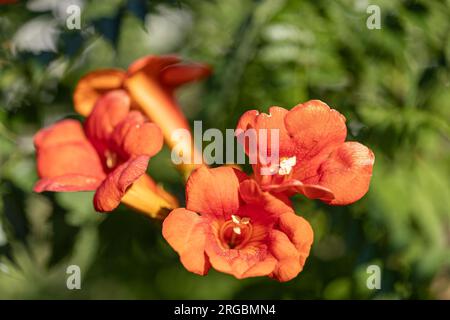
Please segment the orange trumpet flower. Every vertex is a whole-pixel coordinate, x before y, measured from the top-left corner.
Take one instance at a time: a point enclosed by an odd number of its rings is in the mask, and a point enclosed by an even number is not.
[[[173,140],[173,133],[178,129],[184,129],[190,132],[190,126],[173,96],[173,91],[181,85],[207,77],[211,73],[211,69],[206,65],[193,63],[189,64],[181,63],[179,58],[172,56],[146,56],[132,63],[126,71],[115,69],[97,70],[83,77],[79,82],[75,90],[74,97],[75,110],[85,116],[89,114],[98,98],[108,91],[120,88],[126,90],[131,100],[132,108],[140,110],[150,119],[160,127],[167,144],[172,148],[176,145],[180,147],[179,142]],[[193,138],[191,141],[182,146],[180,150],[183,154],[183,158],[194,159],[194,153],[199,152],[196,158],[201,159],[201,153],[194,147]],[[193,169],[200,165],[192,163],[180,165],[187,178]]]
[[[35,192],[50,191],[96,191],[94,198],[95,210],[103,212],[113,210],[122,202],[152,217],[163,217],[168,210],[177,206],[177,202],[172,196],[156,185],[146,173],[149,159],[162,149],[163,139],[160,129],[155,124],[148,122],[139,111],[130,111],[130,100],[125,91],[116,90],[108,93],[99,98],[90,114],[86,120],[83,128],[78,121],[70,119],[63,120],[50,127],[40,130],[35,136],[34,141],[37,152],[37,168],[40,179],[34,187]]]
[[[294,213],[287,198],[280,199],[267,192],[263,192],[255,181],[249,178],[241,171],[228,167],[221,167],[213,169],[202,167],[193,172],[188,180],[186,188],[186,208],[179,208],[172,211],[163,222],[163,236],[179,255],[182,263],[187,270],[204,276],[211,266],[217,270],[234,276],[239,279],[258,276],[269,276],[281,281],[291,280],[302,270],[309,253],[313,238],[313,232],[308,222]]]
[[[309,198],[318,199],[332,205],[345,205],[355,202],[365,195],[368,190],[371,178],[374,161],[374,154],[369,148],[357,142],[345,142],[347,131],[344,116],[321,101],[317,100],[313,100],[298,105],[289,111],[279,107],[271,107],[268,114],[260,113],[256,110],[250,110],[243,114],[238,123],[238,140],[243,143],[247,154],[251,151],[245,137],[245,131],[254,128],[257,132],[262,129],[270,130],[275,129],[279,130],[278,150],[279,154],[278,161],[272,163],[266,155],[272,155],[271,140],[266,145],[268,149],[257,153],[263,155],[253,167],[256,179],[264,190],[279,194],[284,193],[289,194],[300,193]]]

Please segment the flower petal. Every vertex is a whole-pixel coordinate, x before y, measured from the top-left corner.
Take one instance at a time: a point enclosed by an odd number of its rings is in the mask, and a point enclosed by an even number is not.
[[[282,232],[274,229],[271,233],[270,242],[270,250],[272,254],[278,262],[271,276],[275,278],[279,281],[282,282],[288,281],[296,277],[302,269],[302,265],[300,263],[300,257],[299,253],[293,244],[286,235]]]
[[[279,194],[294,195],[292,194],[298,193],[302,194],[311,199],[319,199],[323,201],[330,201],[334,199],[334,195],[332,191],[326,187],[315,184],[305,184],[297,180],[291,179],[293,180],[288,180],[280,184],[272,184],[264,185],[264,190],[275,194],[279,197]]]
[[[243,145],[247,155],[251,156],[252,151],[248,139],[250,139],[248,129],[254,129],[257,135],[258,151],[261,155],[269,157],[272,155],[272,145],[277,148],[279,157],[290,157],[295,155],[295,145],[285,126],[285,118],[289,111],[280,107],[271,107],[268,114],[264,113],[260,113],[256,110],[251,110],[244,113],[238,122],[236,135],[239,142]],[[272,136],[274,136],[278,133],[279,140],[272,142]],[[278,130],[277,132],[273,130]]]
[[[98,139],[107,139],[113,131],[115,126],[126,118],[129,112],[130,106],[130,99],[125,91],[121,90],[115,90],[107,93],[100,98],[96,103],[92,112],[86,120],[86,130],[88,137],[92,137]]]
[[[258,262],[251,267],[246,270],[240,277],[240,279],[251,277],[264,276],[270,275],[273,271],[276,266],[277,262],[275,258],[271,255],[267,255],[266,258]]]
[[[93,147],[87,142],[77,142],[75,143],[68,143],[52,147],[40,148],[37,152],[37,167],[38,175],[42,178],[52,178],[69,174],[74,174],[100,178],[104,178],[104,172],[99,158]]]
[[[75,174],[69,174],[67,175],[59,176],[51,178],[45,178],[41,179],[35,184],[34,189],[35,192],[51,191],[58,192],[92,191],[96,190],[103,180],[96,177],[92,177],[79,175]]]
[[[303,182],[311,176],[315,176],[318,168],[323,161],[328,157],[330,153],[344,142],[347,134],[345,122],[345,118],[338,112],[319,100],[312,100],[294,107],[286,116],[285,123],[287,130],[292,138],[295,142],[297,150],[296,149],[297,164],[294,170],[294,174],[296,179]]]
[[[249,206],[243,207],[243,210],[247,211],[247,214],[252,214],[253,211],[256,211],[255,219],[260,219],[266,216],[276,216],[288,212],[293,212],[289,198],[283,194],[279,194],[276,196],[268,192],[263,192],[256,181],[252,179],[248,179],[240,183],[239,190],[240,195],[243,200]]]
[[[239,183],[247,178],[245,173],[230,167],[221,167],[210,169],[205,167],[201,167],[193,172],[187,181],[186,190],[186,205],[187,209],[198,213],[202,215],[207,215],[221,217],[225,217],[226,220],[238,210],[240,202],[239,197]]]
[[[311,246],[313,242],[314,236],[312,228],[308,222],[303,218],[293,213],[288,213],[280,216],[278,222],[278,226],[279,230],[285,234],[294,245],[299,253],[300,264],[302,269],[306,259],[309,255]]]
[[[102,165],[96,151],[84,135],[80,123],[70,119],[59,122],[54,125],[39,131],[35,136],[34,141],[37,153],[37,169],[39,177],[44,178],[55,178],[60,176],[75,175],[93,178],[101,180],[105,177]]]
[[[125,91],[121,90],[115,90],[107,93],[100,98],[96,103],[94,108],[85,123],[85,128],[87,136],[91,141],[99,152],[100,153],[107,149],[110,137],[116,125],[118,124],[127,117],[130,107],[130,99]]]
[[[172,89],[189,82],[197,81],[209,76],[212,71],[210,67],[204,64],[197,64],[195,63],[187,64],[178,63],[168,66],[162,70],[159,76],[160,80],[167,88]]]
[[[34,137],[34,144],[37,149],[44,147],[55,146],[64,143],[64,144],[72,142],[83,142],[87,140],[80,122],[72,119],[65,119],[54,124],[48,127],[42,129],[37,132]]]
[[[140,71],[146,72],[148,76],[158,77],[161,70],[170,65],[178,63],[181,59],[174,55],[167,55],[159,56],[153,55],[149,55],[136,60],[128,67],[127,76],[131,76],[136,73]]]
[[[115,146],[122,154],[125,159],[132,156],[143,155],[153,156],[160,151],[163,145],[163,137],[160,128],[153,123],[146,121],[146,118],[138,111],[131,111],[125,119],[115,127],[112,136],[112,141],[114,142]]]
[[[147,156],[139,156],[129,160],[115,168],[106,178],[97,190],[94,197],[94,206],[97,211],[102,212],[112,211],[114,209],[119,205],[122,198],[130,186],[145,173],[148,165],[149,157]]]
[[[194,212],[181,208],[179,208],[172,211],[163,222],[163,227],[162,232],[165,239],[180,256],[180,259],[185,268],[191,272],[202,275],[206,275],[210,267],[209,261],[205,254],[205,239],[204,227],[202,224],[202,218]]]
[[[252,246],[247,246],[243,249],[227,249],[220,245],[219,246],[217,235],[212,231],[207,234],[205,249],[210,262],[213,268],[224,273],[230,274],[239,279],[258,276],[265,276],[271,274],[277,263],[274,257],[268,252],[267,247],[264,243],[260,242]]]
[[[84,116],[88,116],[91,112],[97,100],[105,93],[111,90],[119,89],[121,86],[125,76],[125,72],[121,70],[111,69],[105,69],[92,72],[81,78],[76,86],[73,97],[75,109],[78,113]]]
[[[277,263],[276,259],[271,255],[266,253],[262,254],[258,249],[253,248],[250,250],[229,250],[224,254],[213,254],[209,249],[207,252],[210,262],[214,269],[224,273],[230,274],[238,279],[242,279],[250,277],[262,276],[266,276],[272,273]],[[211,244],[207,244],[207,248],[209,248]]]
[[[327,203],[334,205],[344,205],[352,203],[358,200],[366,194],[368,190],[372,174],[373,165],[375,160],[373,152],[365,146],[356,142],[346,142],[333,152],[326,161],[322,163],[318,171],[318,179],[317,183],[326,188],[331,189],[335,197]],[[316,180],[314,177],[310,180]]]

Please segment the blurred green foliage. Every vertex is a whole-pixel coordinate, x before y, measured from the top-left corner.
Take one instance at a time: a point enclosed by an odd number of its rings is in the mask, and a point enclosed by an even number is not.
[[[450,298],[450,1],[328,0],[302,1],[293,0],[161,1],[118,0],[114,1],[84,1],[81,30],[68,30],[58,14],[57,2],[40,0],[0,6],[0,298],[163,298],[198,299],[264,298],[287,299]],[[204,120],[204,127],[234,128],[240,115],[249,108],[265,110],[274,104],[288,108],[309,99],[322,99],[348,117],[349,140],[358,140],[374,150],[376,159],[371,189],[361,201],[346,207],[332,207],[299,197],[295,199],[296,211],[310,221],[315,231],[315,242],[304,270],[295,280],[281,284],[266,278],[240,280],[212,271],[205,278],[188,273],[179,262],[178,257],[162,238],[159,224],[122,207],[107,216],[93,212],[91,193],[34,194],[31,190],[36,178],[32,136],[40,128],[68,116],[75,117],[70,96],[78,79],[88,71],[105,67],[125,67],[136,58],[151,53],[176,53],[187,59],[206,62],[214,67],[215,73],[207,82],[191,85],[178,91],[178,98],[190,120]],[[172,166],[167,148],[151,161],[149,171],[160,183],[183,199],[182,179]],[[71,264],[80,265],[82,272],[82,289],[71,291],[66,288],[66,267]],[[373,263],[382,268],[382,290],[368,290],[366,267]],[[381,29],[369,30],[366,26],[368,4],[377,4],[381,10]],[[23,28],[30,24],[36,32],[27,38]]]

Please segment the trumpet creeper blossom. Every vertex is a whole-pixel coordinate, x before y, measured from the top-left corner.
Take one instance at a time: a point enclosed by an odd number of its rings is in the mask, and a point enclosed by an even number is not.
[[[287,198],[278,198],[267,192],[263,192],[254,180],[250,179],[242,172],[230,167],[222,167],[211,169],[200,167],[189,177],[186,188],[186,207],[173,210],[163,222],[163,236],[179,255],[182,263],[187,270],[200,275],[205,275],[211,267],[219,271],[230,274],[239,279],[258,276],[269,276],[281,281],[291,280],[302,270],[309,253],[313,238],[313,232],[308,222],[294,213]]]
[[[83,126],[78,121],[71,119],[63,120],[49,127],[40,130],[34,137],[34,142],[37,154],[37,169],[40,179],[34,187],[35,192],[50,191],[90,191],[95,190],[94,205],[97,211],[110,211],[117,207],[121,201],[152,216],[157,216],[163,207],[172,208],[176,205],[173,198],[161,188],[156,185],[146,174],[149,159],[162,149],[163,139],[160,129],[154,124],[150,122],[138,111],[130,111],[130,100],[127,94],[121,90],[115,90],[104,95],[96,102],[95,106]]]
[[[357,142],[346,142],[347,130],[344,116],[320,100],[312,100],[305,103],[300,104],[289,110],[279,107],[271,107],[268,114],[260,113],[256,110],[250,110],[243,114],[237,125],[237,138],[243,144],[247,154],[252,155],[259,160],[253,166],[255,178],[264,190],[278,194],[283,193],[289,195],[300,193],[309,198],[318,199],[332,205],[345,205],[355,202],[365,195],[368,190],[371,178],[374,161],[374,154],[369,148]],[[279,140],[277,144],[272,144],[271,135],[267,133],[268,139],[263,150],[252,151],[245,135],[248,129],[254,129],[257,133],[262,129],[270,130],[279,129]],[[272,145],[278,147],[278,160],[271,161]]]
[[[85,116],[89,114],[98,98],[107,92],[117,89],[125,89],[130,98],[132,108],[140,110],[150,119],[160,127],[167,144],[173,148],[177,143],[172,136],[176,129],[183,129],[190,132],[190,127],[183,113],[174,98],[174,90],[184,84],[206,78],[212,71],[207,65],[194,63],[182,63],[177,56],[167,56],[147,56],[139,59],[130,65],[127,71],[116,69],[109,69],[99,70],[89,73],[80,80],[74,92],[74,103],[76,111]],[[192,140],[181,146],[181,152],[189,158],[193,158],[196,151]],[[180,167],[186,172],[186,176],[199,165],[191,164],[184,164]],[[197,156],[201,160],[201,152]]]

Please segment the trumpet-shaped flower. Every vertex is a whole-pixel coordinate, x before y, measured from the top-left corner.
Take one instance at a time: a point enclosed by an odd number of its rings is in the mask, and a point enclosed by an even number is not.
[[[172,136],[176,129],[183,129],[190,132],[190,126],[174,98],[173,91],[178,87],[186,83],[198,80],[208,76],[211,72],[208,66],[201,64],[189,64],[181,63],[179,58],[172,56],[147,56],[137,60],[129,66],[127,71],[116,69],[97,70],[85,76],[79,81],[74,94],[74,102],[76,111],[85,116],[89,114],[98,98],[110,90],[121,89],[126,90],[131,100],[132,108],[140,110],[161,128],[164,138],[170,147],[177,145]],[[192,141],[187,141],[185,145],[181,146],[181,150],[186,158],[193,158],[196,150]],[[190,164],[185,164],[181,167],[188,175],[198,165]]]
[[[115,90],[104,95],[96,102],[95,106],[83,126],[77,120],[67,119],[39,131],[35,136],[34,141],[37,153],[37,168],[40,179],[36,184],[34,190],[38,192],[47,191],[85,191],[96,190],[94,198],[94,206],[97,211],[110,211],[117,207],[121,201],[152,216],[157,216],[162,208],[173,208],[176,204],[173,198],[156,185],[146,174],[149,159],[162,149],[163,139],[160,129],[154,124],[150,122],[138,111],[130,111],[130,100],[127,94],[121,90]]]
[[[300,193],[309,198],[318,199],[333,205],[346,205],[358,200],[368,192],[374,161],[374,154],[369,148],[357,142],[345,142],[347,133],[344,116],[321,101],[317,100],[313,100],[298,105],[289,111],[279,107],[270,107],[269,114],[261,113],[255,110],[250,110],[243,114],[239,121],[237,128],[243,130],[237,133],[238,139],[244,146],[248,155],[251,151],[245,137],[246,130],[253,129],[257,132],[262,129],[270,130],[279,129],[279,140],[276,145],[269,141],[265,144],[258,144],[264,146],[268,150],[258,150],[257,163],[253,165],[256,179],[263,189],[275,193],[283,193],[287,194]],[[270,160],[273,145],[278,147],[279,156],[275,162]]]
[[[308,256],[313,239],[313,232],[308,222],[294,213],[287,198],[278,198],[267,192],[263,192],[255,181],[246,177],[245,173],[230,167],[223,167],[212,169],[201,167],[192,173],[186,185],[186,207],[173,210],[163,222],[163,236],[180,256],[180,260],[187,270],[204,276],[211,267],[219,271],[233,275],[238,279],[259,276],[269,276],[281,281],[287,281],[297,276],[302,269]]]

